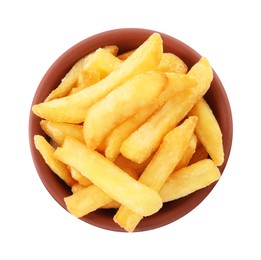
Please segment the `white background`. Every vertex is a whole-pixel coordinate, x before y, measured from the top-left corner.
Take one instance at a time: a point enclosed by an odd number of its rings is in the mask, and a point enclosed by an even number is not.
[[[0,259],[86,259],[91,257],[95,259],[163,259],[238,259],[261,259],[260,243],[261,239],[261,209],[260,132],[260,63],[261,55],[260,26],[261,22],[259,1],[250,0],[244,1],[211,1],[207,0],[175,1],[104,1],[57,0],[49,1],[10,0],[0,2],[0,74],[1,151],[0,204]],[[171,35],[188,44],[202,55],[207,56],[224,85],[231,104],[234,123],[234,135],[231,155],[223,176],[211,194],[193,211],[181,219],[164,227],[152,231],[129,234],[113,232],[97,228],[76,219],[59,206],[48,193],[38,177],[31,158],[28,139],[28,118],[33,95],[42,77],[51,64],[65,51],[74,44],[94,34],[110,29],[136,27],[156,30]]]

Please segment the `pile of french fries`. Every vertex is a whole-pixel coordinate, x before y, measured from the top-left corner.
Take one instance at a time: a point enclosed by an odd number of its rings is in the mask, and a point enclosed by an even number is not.
[[[34,135],[35,145],[52,171],[60,177],[72,189],[72,195],[64,198],[68,211],[75,216],[80,218],[100,208],[117,208],[113,220],[128,232],[132,232],[143,218],[154,214],[160,210],[164,203],[183,197],[216,181],[220,178],[219,166],[223,164],[224,156],[221,130],[216,119],[204,97],[213,79],[213,71],[207,59],[203,56],[190,70],[180,58],[173,54],[163,52],[163,42],[160,34],[154,33],[136,49],[118,55],[120,49],[115,45],[105,46],[84,57],[76,63],[57,86],[42,103],[33,105],[32,112],[42,119],[40,125],[51,141],[40,135]]]

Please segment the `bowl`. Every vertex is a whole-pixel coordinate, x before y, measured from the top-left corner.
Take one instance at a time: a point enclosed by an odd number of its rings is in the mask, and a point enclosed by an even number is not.
[[[115,44],[120,47],[120,52],[124,52],[136,48],[148,38],[155,31],[137,28],[124,28],[107,31],[100,33],[85,39],[73,46],[59,57],[51,66],[41,80],[33,99],[32,105],[42,102],[47,96],[59,83],[64,76],[77,61],[84,56],[100,47],[108,45]],[[135,229],[135,232],[155,229],[173,222],[179,219],[190,212],[204,200],[215,186],[217,182],[210,185],[187,196],[171,202],[165,203],[161,210],[154,215],[144,218]],[[233,130],[232,117],[229,101],[224,88],[218,76],[214,70],[214,78],[210,88],[206,94],[205,97],[218,121],[223,134],[224,154],[224,163],[219,168],[222,175],[226,166],[230,153],[232,142],[232,134]],[[40,126],[40,118],[30,112],[29,121],[29,140],[32,157],[37,171],[40,178],[47,190],[58,203],[61,206],[66,210],[66,206],[63,198],[71,194],[70,190],[48,167],[39,153],[35,148],[33,140],[33,135],[40,134],[46,136]],[[181,41],[163,33],[159,32],[162,38],[164,46],[164,51],[173,53],[180,57],[190,68],[200,59],[201,55]],[[81,218],[81,220],[100,228],[115,231],[125,231],[112,220],[116,210],[98,210]]]

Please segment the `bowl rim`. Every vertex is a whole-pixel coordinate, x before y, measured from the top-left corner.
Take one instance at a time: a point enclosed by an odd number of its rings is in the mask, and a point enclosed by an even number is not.
[[[200,54],[187,44],[167,34],[155,30],[139,28],[120,28],[101,32],[86,38],[77,43],[64,52],[56,59],[43,76],[36,90],[31,104],[29,118],[29,143],[32,157],[37,173],[45,187],[52,197],[67,211],[63,198],[65,193],[60,191],[59,185],[64,185],[63,181],[57,179],[58,177],[54,174],[48,182],[43,173],[43,159],[39,153],[35,148],[33,140],[33,135],[40,131],[45,137],[46,135],[39,128],[35,130],[34,124],[35,120],[40,122],[41,119],[34,115],[31,108],[34,104],[38,103],[40,98],[43,101],[50,92],[44,89],[44,86],[50,77],[54,77],[53,82],[59,82],[64,75],[68,72],[72,65],[82,57],[86,55],[86,45],[88,45],[89,53],[108,44],[107,37],[113,38],[117,35],[121,34],[125,37],[139,37],[140,41],[148,38],[152,33],[156,32],[160,34],[163,40],[164,47],[164,51],[168,51],[173,48],[175,42],[175,54],[178,56],[190,67],[198,60],[202,57]],[[164,203],[163,208],[157,213],[143,219],[134,232],[146,231],[158,228],[169,224],[178,220],[190,212],[204,200],[216,185],[218,180],[207,187],[180,199],[175,202]],[[217,99],[222,99],[224,104],[222,113],[226,115],[226,121],[230,129],[226,129],[226,150],[224,162],[219,168],[222,175],[228,161],[232,147],[233,131],[233,123],[231,107],[226,91],[222,83],[214,69],[213,68],[214,77],[213,79],[219,87],[218,95]],[[111,216],[116,211],[107,209],[106,213],[101,210],[97,210],[80,219],[87,223],[102,229],[114,231],[124,232],[126,231],[116,224],[112,224]],[[176,215],[163,214],[170,211],[171,207],[176,207]],[[188,200],[192,198],[195,202],[192,206],[188,203],[184,206]],[[121,53],[131,48],[125,46],[124,48],[120,48]],[[54,76],[53,73],[58,67],[59,73]],[[103,215],[98,223],[96,217],[102,215]],[[113,43],[120,46],[120,40]],[[208,91],[205,98],[211,98]],[[100,42],[98,47],[96,41]],[[184,50],[186,50],[186,54],[183,54]],[[160,221],[154,219],[158,217]],[[107,215],[111,215],[109,219]],[[65,191],[68,192],[69,188]],[[200,193],[200,195],[194,195]]]

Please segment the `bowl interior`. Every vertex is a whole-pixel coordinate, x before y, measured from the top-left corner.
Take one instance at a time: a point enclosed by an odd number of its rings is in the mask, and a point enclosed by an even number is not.
[[[132,29],[119,29],[101,33],[88,38],[80,42],[61,55],[48,70],[41,81],[37,89],[31,105],[42,102],[47,96],[59,83],[72,66],[82,57],[100,47],[108,45],[115,44],[120,47],[120,53],[136,48],[148,38],[154,31],[134,28]],[[143,231],[157,228],[165,225],[177,220],[187,214],[199,204],[209,193],[217,183],[215,183],[203,189],[197,191],[185,197],[172,202],[165,203],[162,209],[154,215],[144,218],[139,224],[135,231]],[[223,165],[219,168],[222,174],[229,157],[232,141],[232,117],[229,102],[223,86],[216,73],[214,71],[214,78],[211,86],[205,97],[213,111],[220,125],[223,136],[225,159]],[[34,163],[39,176],[48,191],[59,204],[66,210],[66,207],[63,198],[71,194],[70,190],[48,167],[39,153],[34,147],[33,138],[34,134],[40,134],[46,136],[39,125],[40,119],[30,111],[29,128],[29,139],[31,151]],[[189,67],[193,66],[201,57],[195,50],[178,40],[160,32],[164,45],[164,51],[173,53],[180,57]],[[98,210],[80,219],[95,226],[106,229],[116,231],[125,231],[112,221],[116,210]]]

